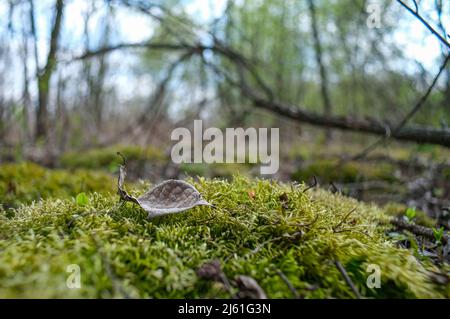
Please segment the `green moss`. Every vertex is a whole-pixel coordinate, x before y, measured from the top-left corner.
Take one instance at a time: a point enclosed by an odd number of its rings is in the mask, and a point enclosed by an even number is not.
[[[207,177],[212,178],[222,178],[231,179],[233,176],[238,174],[243,175],[247,175],[252,167],[252,164],[233,164],[221,163],[205,164],[203,163],[199,164],[194,163],[190,164],[180,164],[180,171],[188,176],[194,177],[199,176]]]
[[[85,170],[75,170],[71,172],[64,170],[52,170],[46,169],[36,164],[25,162],[16,164],[10,163],[0,165],[0,203],[5,207],[15,207],[20,204],[24,204],[44,198],[66,198],[77,195],[80,192],[91,192],[95,191],[103,194],[108,193],[115,192],[115,182],[113,177],[104,173]]]
[[[237,176],[232,182],[199,179],[195,184],[203,196],[216,207],[199,207],[184,213],[147,220],[145,211],[130,203],[117,205],[117,196],[94,193],[88,194],[87,206],[78,206],[74,198],[61,200],[50,199],[18,208],[12,218],[7,218],[0,211],[0,297],[154,297],[158,298],[175,297],[231,297],[220,284],[198,278],[195,272],[203,263],[213,259],[220,260],[226,275],[231,279],[238,275],[247,275],[256,279],[270,298],[289,298],[293,295],[276,271],[281,270],[301,296],[308,298],[354,298],[353,293],[334,264],[334,260],[338,259],[363,295],[369,297],[401,297],[416,298],[449,297],[448,288],[436,285],[430,279],[430,271],[437,270],[430,262],[417,260],[410,251],[396,247],[385,234],[385,228],[377,223],[390,217],[375,206],[362,204],[352,199],[318,189],[303,192],[305,186],[292,186],[265,180],[252,180]],[[381,289],[369,289],[366,285],[368,264],[377,264],[381,270]],[[77,264],[81,271],[81,289],[68,289],[65,282],[70,274],[65,271],[70,264]],[[143,189],[135,189],[134,193],[140,193]]]
[[[450,167],[446,167],[442,169],[442,177],[443,179],[450,180]]]
[[[337,160],[326,159],[312,162],[293,173],[292,178],[298,181],[308,181],[315,176],[316,177],[325,182],[337,182],[348,183],[369,180],[380,180],[392,182],[396,180],[395,174],[395,169],[392,165],[384,163],[365,163],[352,161],[341,163]]]
[[[315,159],[334,158],[339,158],[344,154],[349,156],[353,156],[359,154],[366,149],[368,145],[372,143],[372,139],[368,140],[364,139],[360,141],[351,140],[347,140],[343,143],[334,142],[324,143],[313,140],[301,139],[298,147],[291,147],[283,152],[290,159],[296,159],[301,158],[310,161]],[[403,143],[392,141],[389,144],[375,149],[365,157],[375,159],[381,156],[388,157],[394,160],[404,161],[408,161],[415,158],[418,158],[423,161],[428,161],[445,162],[450,155],[450,151],[446,148],[433,145],[424,144],[418,145],[410,145]]]
[[[60,160],[60,165],[65,168],[105,169],[111,172],[116,172],[118,167],[122,160],[117,154],[117,152],[121,152],[127,159],[131,165],[143,166],[147,163],[160,164],[166,161],[164,154],[158,149],[151,146],[144,148],[133,145],[117,145],[101,149],[94,149],[84,152],[70,152],[63,155]]]

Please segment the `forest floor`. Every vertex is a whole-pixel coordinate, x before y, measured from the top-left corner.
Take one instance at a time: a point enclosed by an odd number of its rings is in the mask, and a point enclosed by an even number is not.
[[[310,147],[307,153],[291,152],[275,181],[255,178],[256,166],[243,164],[225,165],[172,165],[165,154],[151,147],[143,149],[136,146],[113,146],[82,153],[66,153],[50,168],[27,162],[4,163],[0,165],[0,297],[123,297],[149,298],[191,297],[348,298],[363,297],[386,298],[450,298],[448,238],[449,220],[450,165],[446,151],[396,149],[387,157],[376,152],[362,161],[344,161],[332,148]],[[153,183],[169,178],[180,178],[189,180],[214,207],[198,207],[184,213],[148,220],[144,211],[135,204],[120,202],[117,193],[117,170],[121,161],[118,150],[127,158],[130,181],[126,187],[134,195],[142,194]],[[79,265],[81,289],[67,289],[68,265]],[[379,272],[380,285],[372,274]],[[189,178],[198,175],[208,178]]]

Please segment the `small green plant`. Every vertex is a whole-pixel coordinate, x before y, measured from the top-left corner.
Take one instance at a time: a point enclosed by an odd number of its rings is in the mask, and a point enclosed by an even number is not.
[[[413,208],[407,208],[405,215],[408,221],[411,222],[412,222],[416,215],[416,210],[413,206]]]
[[[78,206],[86,206],[88,203],[89,202],[86,193],[82,192],[76,196],[76,202]]]
[[[442,244],[442,240],[444,232],[444,227],[439,227],[441,228],[437,229],[433,227],[433,232],[436,242],[436,244],[440,245]]]

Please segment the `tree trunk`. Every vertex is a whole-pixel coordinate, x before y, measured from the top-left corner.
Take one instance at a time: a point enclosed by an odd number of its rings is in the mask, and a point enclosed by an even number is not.
[[[313,0],[308,0],[308,4],[311,21],[311,27],[313,35],[316,60],[319,69],[320,75],[320,79],[321,93],[323,104],[323,113],[325,117],[330,116],[332,111],[330,98],[328,86],[328,79],[325,67],[323,62],[323,58],[322,47],[318,30],[316,10],[314,5]],[[327,139],[331,136],[331,131],[327,129],[326,133]]]
[[[22,95],[23,101],[23,117],[24,121],[23,123],[25,139],[25,143],[29,143],[32,138],[32,134],[30,134],[30,114],[31,98],[29,88],[29,75],[28,64],[27,60],[29,55],[28,39],[26,33],[24,31],[23,36],[22,61],[23,65],[23,91]]]
[[[42,71],[38,69],[37,79],[38,83],[38,107],[36,115],[36,138],[44,138],[47,136],[48,128],[48,104],[50,88],[50,81],[56,66],[56,55],[58,47],[59,37],[61,28],[64,4],[62,0],[56,0],[55,7],[55,17],[51,32],[50,47],[45,66]],[[34,12],[32,12],[33,20],[32,22],[34,26]]]

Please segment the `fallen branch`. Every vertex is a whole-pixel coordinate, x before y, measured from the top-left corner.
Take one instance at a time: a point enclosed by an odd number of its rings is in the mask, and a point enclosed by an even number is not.
[[[381,144],[389,139],[393,135],[399,132],[406,124],[420,109],[425,103],[436,84],[440,76],[445,68],[447,64],[450,59],[450,54],[448,54],[435,77],[423,96],[420,98],[416,104],[391,132],[370,145],[360,153],[350,159],[355,160],[364,158],[366,156],[377,147]]]
[[[257,107],[296,121],[317,126],[334,128],[344,130],[383,136],[386,136],[386,132],[390,132],[391,138],[419,143],[424,143],[440,145],[450,147],[450,129],[436,129],[431,127],[415,126],[404,127],[396,132],[392,132],[391,125],[388,121],[382,121],[372,118],[359,119],[351,117],[335,116],[326,116],[305,110],[300,107],[273,100],[265,97],[250,88],[241,73],[240,81],[233,80],[227,73],[210,63],[207,66],[217,73],[225,77],[228,83],[237,89]],[[238,71],[242,73],[242,67]],[[232,62],[236,61],[229,57]]]
[[[385,136],[391,125],[379,121],[374,119],[359,119],[347,117],[341,117],[337,116],[331,117],[327,117],[310,112],[307,112],[298,107],[264,99],[258,96],[253,92],[248,91],[244,93],[252,102],[255,106],[297,121],[306,123],[317,126],[328,127],[357,132]],[[437,129],[429,127],[414,126],[410,126],[401,129],[396,132],[392,132],[391,137],[400,140],[409,141],[419,143],[426,143],[440,145],[450,147],[450,129]]]
[[[181,50],[191,51],[195,54],[202,56],[204,51],[209,51],[226,58],[237,66],[240,71],[245,70],[256,80],[264,95],[260,95],[260,93],[249,88],[242,76],[240,81],[233,80],[215,65],[208,63],[206,65],[212,68],[214,72],[224,75],[227,81],[236,88],[257,107],[296,121],[317,126],[377,135],[382,136],[386,136],[386,132],[391,132],[390,136],[395,139],[420,143],[424,143],[440,145],[450,147],[450,129],[438,129],[430,127],[416,126],[404,127],[394,133],[391,128],[391,124],[387,121],[382,121],[375,119],[360,119],[351,117],[335,116],[329,116],[307,111],[300,107],[276,101],[271,97],[271,93],[261,79],[255,70],[248,64],[247,59],[237,52],[229,48],[217,43],[208,46],[200,44],[191,45],[185,44],[144,42],[140,43],[124,43],[109,47],[105,47],[95,51],[89,51],[73,59],[72,61],[81,60],[123,49],[138,48],[180,51]]]

